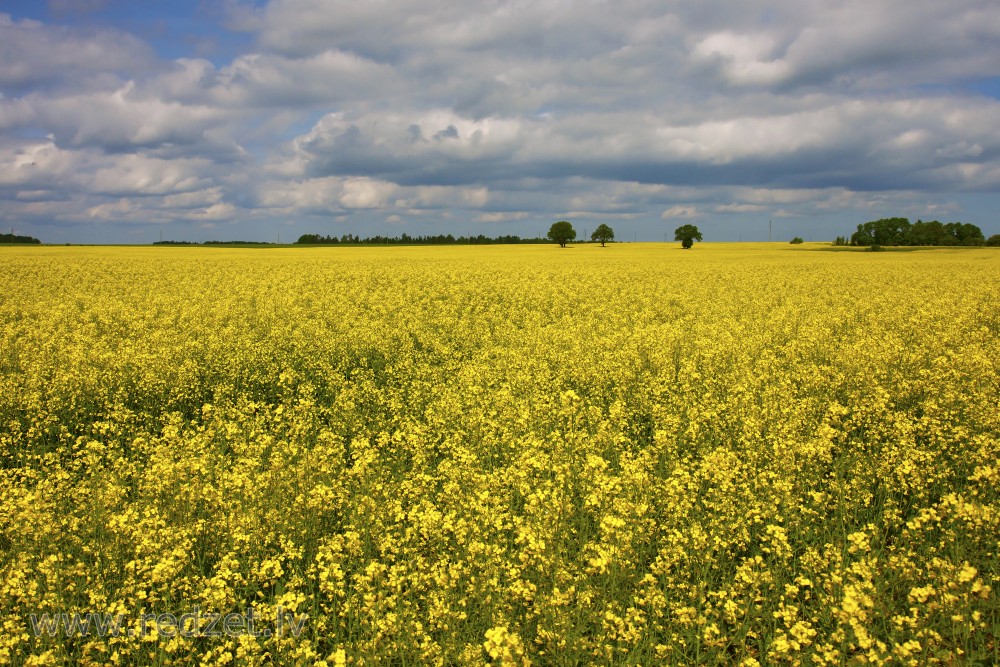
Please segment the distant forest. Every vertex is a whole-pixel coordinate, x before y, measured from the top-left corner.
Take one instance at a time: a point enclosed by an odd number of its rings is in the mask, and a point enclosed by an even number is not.
[[[439,245],[462,244],[527,244],[550,243],[549,239],[533,238],[527,238],[523,239],[515,235],[505,235],[494,237],[488,237],[484,235],[455,237],[451,234],[431,236],[411,236],[405,233],[397,237],[376,236],[362,238],[356,235],[345,234],[340,237],[334,236],[324,236],[316,234],[304,234],[294,243],[299,244],[334,244],[381,245]]]
[[[12,233],[7,233],[3,234],[0,234],[0,243],[34,244],[40,244],[41,242],[39,239],[29,236],[16,235]]]
[[[981,229],[973,224],[956,222],[946,223],[935,221],[924,222],[920,220],[911,224],[908,219],[896,217],[866,222],[857,226],[857,231],[850,237],[850,245],[861,246],[979,246],[988,244]]]
[[[207,241],[203,242],[181,241],[171,241],[159,241],[153,242],[153,245],[230,245],[272,245],[268,242],[254,241]]]

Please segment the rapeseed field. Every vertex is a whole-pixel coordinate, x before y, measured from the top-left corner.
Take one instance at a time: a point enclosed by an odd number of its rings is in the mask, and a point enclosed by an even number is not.
[[[988,248],[868,253],[819,246],[618,244],[610,246],[235,249],[191,248],[0,248],[0,663],[19,665],[266,665],[951,665],[1000,663],[997,575],[1000,568],[1000,252]]]

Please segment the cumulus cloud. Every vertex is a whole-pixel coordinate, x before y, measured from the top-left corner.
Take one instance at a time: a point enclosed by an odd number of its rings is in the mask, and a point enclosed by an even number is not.
[[[400,86],[399,75],[394,69],[371,61],[352,53],[333,49],[303,58],[293,59],[281,55],[257,53],[240,56],[230,65],[217,69],[210,61],[202,59],[178,59],[172,71],[156,79],[156,88],[175,100],[194,105],[211,105],[217,108],[234,109],[280,108],[325,103],[334,103],[389,95]]]
[[[212,162],[202,158],[166,159],[134,154],[121,155],[104,153],[94,148],[60,148],[52,138],[40,141],[5,142],[0,153],[0,199],[6,200],[5,219],[18,220],[28,217],[72,221],[119,221],[144,223],[167,220],[197,219],[207,214],[217,217],[233,217],[236,208],[223,201],[222,187],[216,184]]]
[[[777,85],[895,86],[977,76],[996,76],[996,62],[1000,52],[1000,21],[990,3],[979,0],[959,0],[945,4],[931,1],[881,0],[877,2],[861,0],[833,3],[816,1],[775,4],[767,11],[769,21],[711,31],[698,38],[692,51],[693,60],[710,63],[727,82],[736,86]]]
[[[677,205],[665,210],[660,214],[660,218],[664,220],[680,219],[697,218],[700,214],[697,208],[693,206],[689,206]]]
[[[484,213],[476,216],[475,221],[477,222],[496,223],[529,219],[530,213],[523,211],[515,212],[502,212]]]
[[[203,159],[164,159],[140,155],[109,155],[94,149],[77,150],[61,148],[51,139],[41,141],[25,141],[16,147],[9,145],[0,158],[0,187],[16,187],[22,190],[67,190],[104,195],[134,194],[139,195],[156,195],[190,191],[204,187],[212,182],[212,163]]]
[[[229,2],[228,28],[250,33],[252,46],[223,63],[196,57],[160,58],[142,40],[121,30],[50,24],[0,15],[0,217],[42,219],[241,221],[380,220],[400,224],[431,216],[480,224],[534,225],[537,220],[575,216],[655,223],[673,219],[722,220],[833,215],[838,211],[880,211],[888,207],[961,212],[957,199],[1000,189],[1000,101],[969,84],[1000,77],[1000,18],[991,0],[757,1],[715,0],[705,3],[421,0],[272,0],[265,2]],[[100,0],[61,2],[67,16],[99,7]]]
[[[618,33],[629,25],[620,19],[650,16],[647,2],[636,12],[627,7],[617,8],[619,21],[601,25],[600,19],[608,17],[608,8],[600,3],[572,3],[561,0],[539,0],[535,2],[455,2],[448,0],[374,0],[360,4],[349,0],[273,0],[259,13],[257,27],[263,45],[283,53],[301,55],[324,51],[332,42],[385,62],[404,60],[418,51],[441,52],[495,50],[511,53],[583,55],[603,50],[610,44],[622,44],[624,35]],[[424,58],[433,54],[419,53]]]
[[[446,110],[429,110],[406,115],[395,112],[373,112],[360,117],[339,113],[325,115],[308,133],[292,140],[288,158],[274,166],[281,172],[311,176],[357,174],[385,177],[404,185],[423,185],[473,183],[497,176],[499,171],[511,171],[514,154],[521,148],[525,133],[530,132],[523,121],[515,119],[491,118],[475,121]]]
[[[42,123],[62,144],[76,146],[99,146],[109,151],[120,152],[133,148],[157,148],[166,145],[187,145],[201,147],[214,141],[209,132],[226,124],[228,117],[226,110],[205,106],[193,106],[163,99],[137,91],[134,83],[129,82],[117,90],[60,97],[30,96],[18,101],[19,109],[15,108],[11,115],[23,124]],[[236,149],[227,141],[227,148]]]
[[[400,190],[399,186],[389,181],[360,177],[324,177],[294,182],[278,181],[267,181],[260,190],[258,205],[288,213],[303,211],[322,214],[331,213],[345,213],[352,210],[367,209],[382,209],[388,207]]]
[[[989,169],[975,169],[1000,151],[1000,141],[991,128],[1000,121],[1000,102],[993,100],[953,100],[945,97],[901,100],[845,100],[830,98],[808,110],[675,125],[654,114],[624,111],[604,114],[585,113],[556,117],[467,119],[444,110],[407,114],[373,112],[359,118],[335,113],[322,118],[311,130],[292,141],[287,157],[274,167],[285,173],[312,176],[360,174],[386,178],[401,184],[493,183],[525,176],[545,178],[583,177],[673,185],[715,183],[814,188],[824,186],[883,189],[966,187],[972,189],[993,187]],[[940,169],[965,165],[965,169],[945,175]]]
[[[58,84],[76,87],[80,84],[98,85],[110,75],[138,72],[152,65],[154,59],[153,50],[131,34],[116,30],[84,30],[48,25],[32,20],[15,20],[8,14],[0,13],[0,89],[17,91],[33,90]]]

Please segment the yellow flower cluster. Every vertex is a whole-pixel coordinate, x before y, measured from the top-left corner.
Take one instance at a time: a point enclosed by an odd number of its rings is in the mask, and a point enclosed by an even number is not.
[[[671,244],[622,244],[606,248],[504,247],[233,249],[205,248],[2,248],[0,307],[0,664],[201,665],[994,664],[999,662],[1000,606],[995,589],[1000,561],[1000,254],[988,248],[871,254],[809,246],[705,245],[684,253]],[[96,627],[99,619],[120,619],[118,633]],[[87,619],[86,628],[53,624]]]

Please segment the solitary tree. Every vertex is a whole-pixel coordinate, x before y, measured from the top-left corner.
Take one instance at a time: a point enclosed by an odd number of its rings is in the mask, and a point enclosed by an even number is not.
[[[606,224],[601,223],[591,235],[591,240],[596,241],[601,243],[602,247],[605,247],[606,242],[613,241],[614,239],[614,231]]]
[[[703,240],[702,235],[696,226],[690,224],[686,224],[675,229],[675,241],[681,241],[683,249],[690,249],[693,245],[695,240],[699,241]]]
[[[548,238],[557,243],[562,247],[566,247],[566,244],[576,238],[576,232],[569,221],[559,221],[553,223],[548,233]]]

